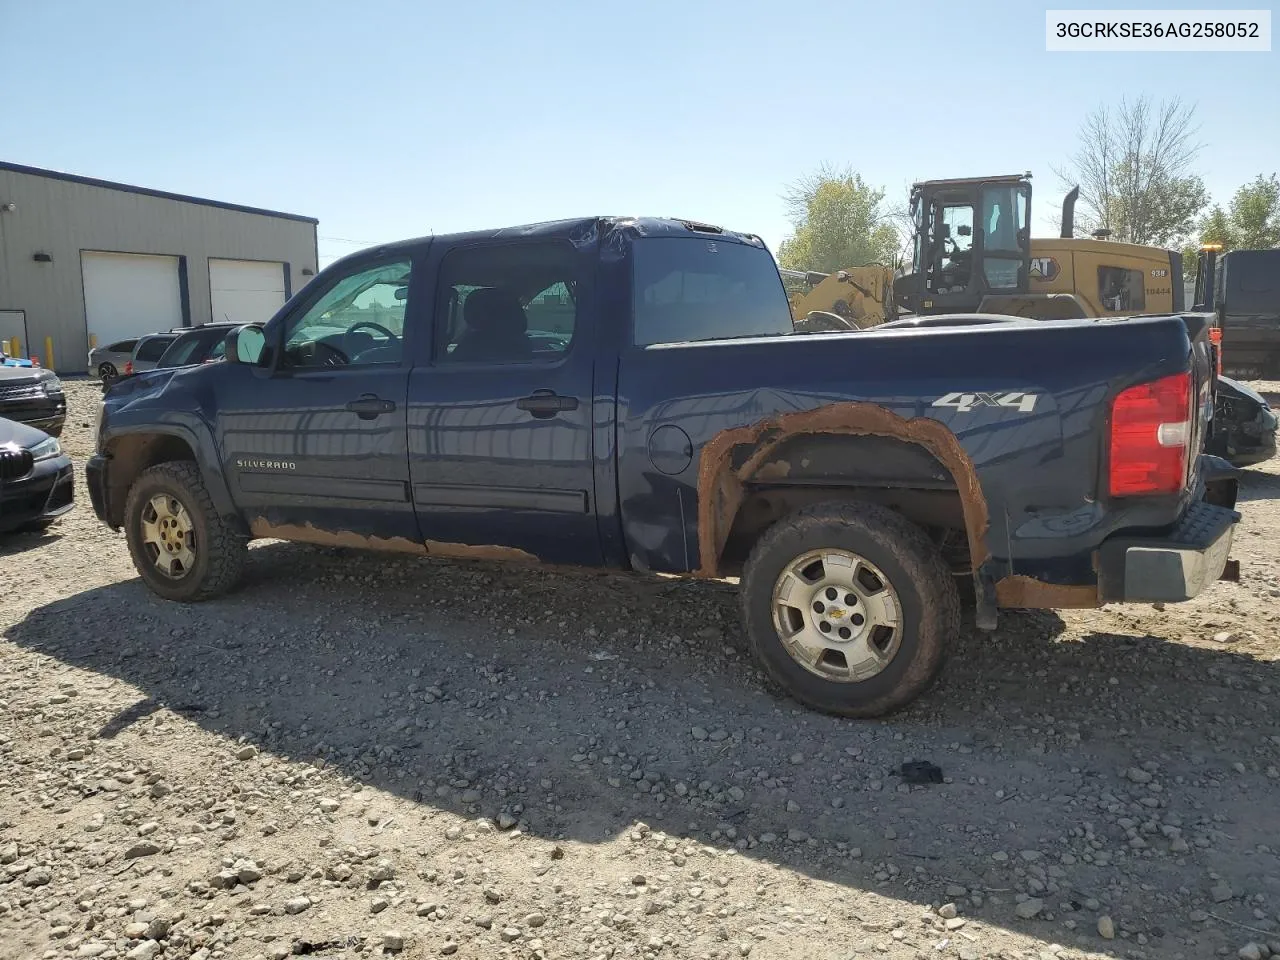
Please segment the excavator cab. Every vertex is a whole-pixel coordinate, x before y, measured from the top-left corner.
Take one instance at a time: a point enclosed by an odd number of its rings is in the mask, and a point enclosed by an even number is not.
[[[979,178],[924,181],[913,185],[910,204],[914,235],[914,271],[894,281],[894,296],[900,309],[907,313],[928,314],[977,311],[986,297],[1026,294],[1029,288],[1031,183],[1029,174]]]

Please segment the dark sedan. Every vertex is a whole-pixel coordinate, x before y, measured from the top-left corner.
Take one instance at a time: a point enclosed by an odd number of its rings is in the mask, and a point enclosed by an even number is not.
[[[1234,466],[1243,467],[1261,463],[1275,457],[1277,450],[1277,417],[1265,398],[1241,382],[1227,377],[1218,377],[1212,434],[1206,445],[1206,452],[1226,459]]]
[[[7,367],[0,367],[0,416],[36,427],[55,437],[61,434],[66,416],[66,402],[62,383],[53,371],[36,367]]]
[[[0,533],[20,529],[37,529],[45,527],[72,508],[74,496],[74,481],[71,461],[62,451],[58,440],[42,431],[18,422],[0,418]]]

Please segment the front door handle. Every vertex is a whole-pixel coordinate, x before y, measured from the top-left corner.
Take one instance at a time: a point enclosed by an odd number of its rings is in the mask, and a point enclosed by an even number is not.
[[[360,398],[348,402],[345,406],[346,410],[357,414],[361,420],[372,420],[385,413],[393,412],[396,408],[396,404],[392,401],[382,399],[373,394],[364,394]]]
[[[579,405],[577,397],[561,396],[550,390],[537,390],[530,396],[522,398],[517,401],[517,408],[529,412],[536,418],[545,419],[553,417],[557,412],[575,410]]]

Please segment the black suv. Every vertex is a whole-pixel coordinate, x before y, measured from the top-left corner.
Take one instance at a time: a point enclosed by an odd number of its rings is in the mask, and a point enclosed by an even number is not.
[[[170,343],[156,365],[158,369],[199,364],[222,358],[224,342],[228,333],[240,325],[232,323],[211,323],[198,326],[180,335]]]
[[[62,383],[52,370],[36,367],[16,367],[0,366],[0,416],[35,427],[55,437],[60,435],[66,419],[66,403]]]

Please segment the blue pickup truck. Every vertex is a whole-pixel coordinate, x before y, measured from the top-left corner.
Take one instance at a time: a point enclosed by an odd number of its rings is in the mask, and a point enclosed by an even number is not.
[[[848,716],[879,716],[913,699],[930,684],[959,629],[962,591],[982,628],[994,627],[999,608],[1093,607],[1111,601],[1180,601],[1230,573],[1235,491],[1229,467],[1201,452],[1214,397],[1204,317],[1172,316],[1122,321],[986,322],[980,317],[937,318],[840,335],[796,331],[775,262],[760,238],[686,220],[592,218],[404,241],[360,252],[329,266],[263,326],[236,329],[220,363],[140,374],[106,391],[87,479],[95,513],[112,529],[124,528],[135,567],[152,591],[175,601],[198,601],[224,593],[236,583],[250,538],[271,538],[458,558],[740,579],[746,635],[762,666],[785,690],[810,707]]]

